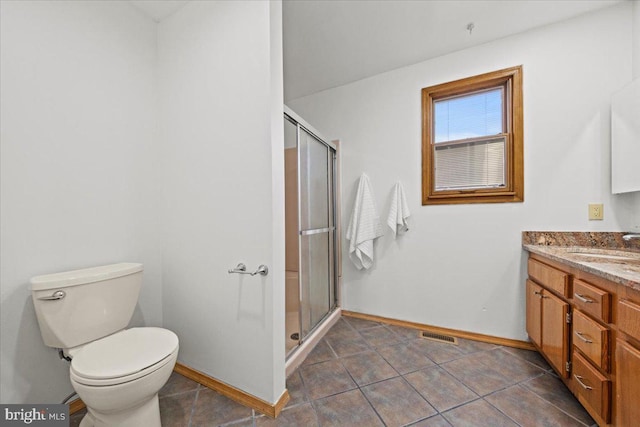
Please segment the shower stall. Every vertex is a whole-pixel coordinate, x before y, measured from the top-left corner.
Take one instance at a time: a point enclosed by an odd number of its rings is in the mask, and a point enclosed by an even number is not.
[[[291,358],[296,351],[331,315],[337,305],[336,285],[338,281],[336,207],[336,147],[324,139],[310,126],[292,111],[285,107],[284,121],[285,135],[285,223],[286,249],[286,301],[285,338],[287,359]]]

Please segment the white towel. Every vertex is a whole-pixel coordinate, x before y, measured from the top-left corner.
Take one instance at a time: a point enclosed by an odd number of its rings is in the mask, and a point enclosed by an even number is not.
[[[366,174],[362,174],[360,178],[356,198],[346,234],[346,238],[350,241],[349,248],[349,257],[358,269],[368,269],[373,265],[374,255],[374,250],[373,243],[375,239],[383,235],[383,229],[377,212],[373,195],[370,186],[369,180]]]
[[[387,221],[387,224],[392,230],[394,237],[398,234],[403,234],[409,230],[407,219],[410,215],[410,213],[403,189],[402,184],[399,182],[394,185],[391,204]]]

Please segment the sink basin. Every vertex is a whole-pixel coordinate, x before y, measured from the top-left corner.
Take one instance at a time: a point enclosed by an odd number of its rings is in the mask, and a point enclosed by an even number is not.
[[[574,248],[567,251],[567,253],[587,258],[596,258],[604,261],[608,260],[619,261],[640,261],[640,254],[633,253],[619,250],[611,249],[583,248]]]

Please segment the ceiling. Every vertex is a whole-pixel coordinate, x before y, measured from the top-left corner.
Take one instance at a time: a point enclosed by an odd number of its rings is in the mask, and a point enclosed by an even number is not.
[[[285,100],[294,99],[459,50],[560,21],[626,0],[379,0],[283,0],[284,80]],[[186,4],[188,0],[131,0],[132,4],[159,22]],[[473,31],[468,31],[467,26],[473,22]]]

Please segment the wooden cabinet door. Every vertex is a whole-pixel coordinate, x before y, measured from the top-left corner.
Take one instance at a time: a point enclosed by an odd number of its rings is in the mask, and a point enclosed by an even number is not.
[[[541,306],[542,288],[530,280],[526,280],[526,329],[531,341],[535,343],[540,348],[542,343],[541,326]]]
[[[628,427],[637,426],[640,421],[640,351],[628,343],[617,339],[616,354],[616,366],[617,370],[616,379],[617,379],[616,390],[617,425],[623,427]]]
[[[547,291],[543,291],[542,300],[542,351],[547,357],[549,361],[558,372],[566,378],[570,375],[566,368],[568,360],[569,325],[566,321],[569,310],[569,304]]]

